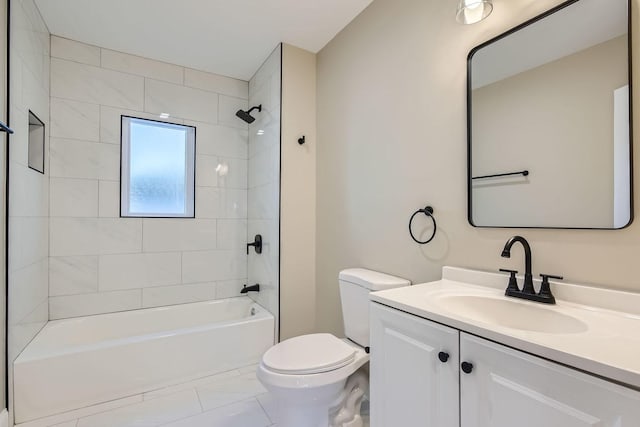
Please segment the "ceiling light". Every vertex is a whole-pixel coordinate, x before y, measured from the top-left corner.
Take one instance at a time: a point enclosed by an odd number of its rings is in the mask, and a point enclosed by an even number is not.
[[[493,9],[492,0],[459,0],[456,18],[457,21],[462,24],[473,24],[481,21],[491,14]]]

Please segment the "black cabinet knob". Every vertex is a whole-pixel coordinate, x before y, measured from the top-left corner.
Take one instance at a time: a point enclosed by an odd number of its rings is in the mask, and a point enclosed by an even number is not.
[[[461,364],[461,368],[464,373],[469,374],[473,371],[473,364],[468,362],[462,362]]]
[[[438,356],[439,360],[443,363],[446,363],[448,360],[450,356],[448,353],[444,352],[439,352]]]

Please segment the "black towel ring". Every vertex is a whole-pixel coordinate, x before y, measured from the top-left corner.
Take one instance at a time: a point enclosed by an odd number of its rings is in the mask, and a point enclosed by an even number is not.
[[[409,231],[410,235],[415,242],[419,244],[426,244],[430,242],[434,239],[436,233],[437,227],[435,218],[433,216],[433,208],[430,206],[428,206],[423,209],[420,209],[413,213],[410,219],[409,224]],[[412,222],[415,216],[420,213],[423,213],[430,218],[433,222],[433,231],[431,237],[425,241],[417,240],[412,231]]]

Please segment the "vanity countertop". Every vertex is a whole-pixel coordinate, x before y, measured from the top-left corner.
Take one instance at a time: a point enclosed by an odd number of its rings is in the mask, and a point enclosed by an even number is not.
[[[551,282],[552,290],[557,300],[557,305],[548,305],[503,296],[508,280],[506,275],[452,267],[443,267],[443,279],[438,281],[371,293],[371,300],[508,346],[640,389],[640,294],[579,285]],[[501,309],[488,313],[488,321],[478,316],[479,306],[473,302],[489,302]],[[566,330],[554,331],[553,321],[568,319]],[[444,302],[459,300],[453,305]],[[496,311],[501,312],[501,316],[495,316]]]

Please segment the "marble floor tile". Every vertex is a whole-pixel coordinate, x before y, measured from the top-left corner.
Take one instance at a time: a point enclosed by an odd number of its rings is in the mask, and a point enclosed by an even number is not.
[[[185,390],[193,389],[197,387],[209,385],[218,382],[227,380],[234,377],[239,377],[241,374],[239,370],[232,370],[221,373],[204,377],[191,381],[173,385],[144,393],[144,400],[150,400],[159,397]]]
[[[271,421],[273,423],[277,423],[277,403],[274,398],[272,394],[268,393],[264,393],[256,397],[261,406]]]
[[[203,408],[205,411],[233,403],[249,399],[265,393],[266,389],[262,385],[256,378],[255,372],[250,372],[226,380],[218,381],[205,385],[196,388]]]
[[[174,422],[166,425],[168,427],[266,427],[271,425],[271,422],[256,399],[248,400],[224,406],[205,412],[201,414]]]
[[[143,401],[142,395],[134,395],[128,397],[107,402],[75,410],[62,413],[16,425],[16,427],[75,427],[77,423],[78,419],[90,416],[95,414],[107,412],[114,410],[121,407],[129,406]]]
[[[251,373],[255,374],[259,365],[257,364],[253,364],[248,366],[240,368],[237,370],[242,374],[247,374]]]
[[[256,378],[256,364],[246,367],[154,390],[137,396],[138,400],[124,406],[116,407],[97,413],[61,423],[61,418],[51,417],[50,423],[42,422],[38,426],[67,427],[150,427],[155,426],[178,427],[277,427],[277,403]],[[369,427],[369,404],[365,399],[361,409],[364,427]]]
[[[201,407],[199,403],[197,395],[193,389],[184,391],[116,409],[112,411],[106,412],[83,418],[78,421],[77,427],[149,427],[162,425],[177,420],[201,413]]]

